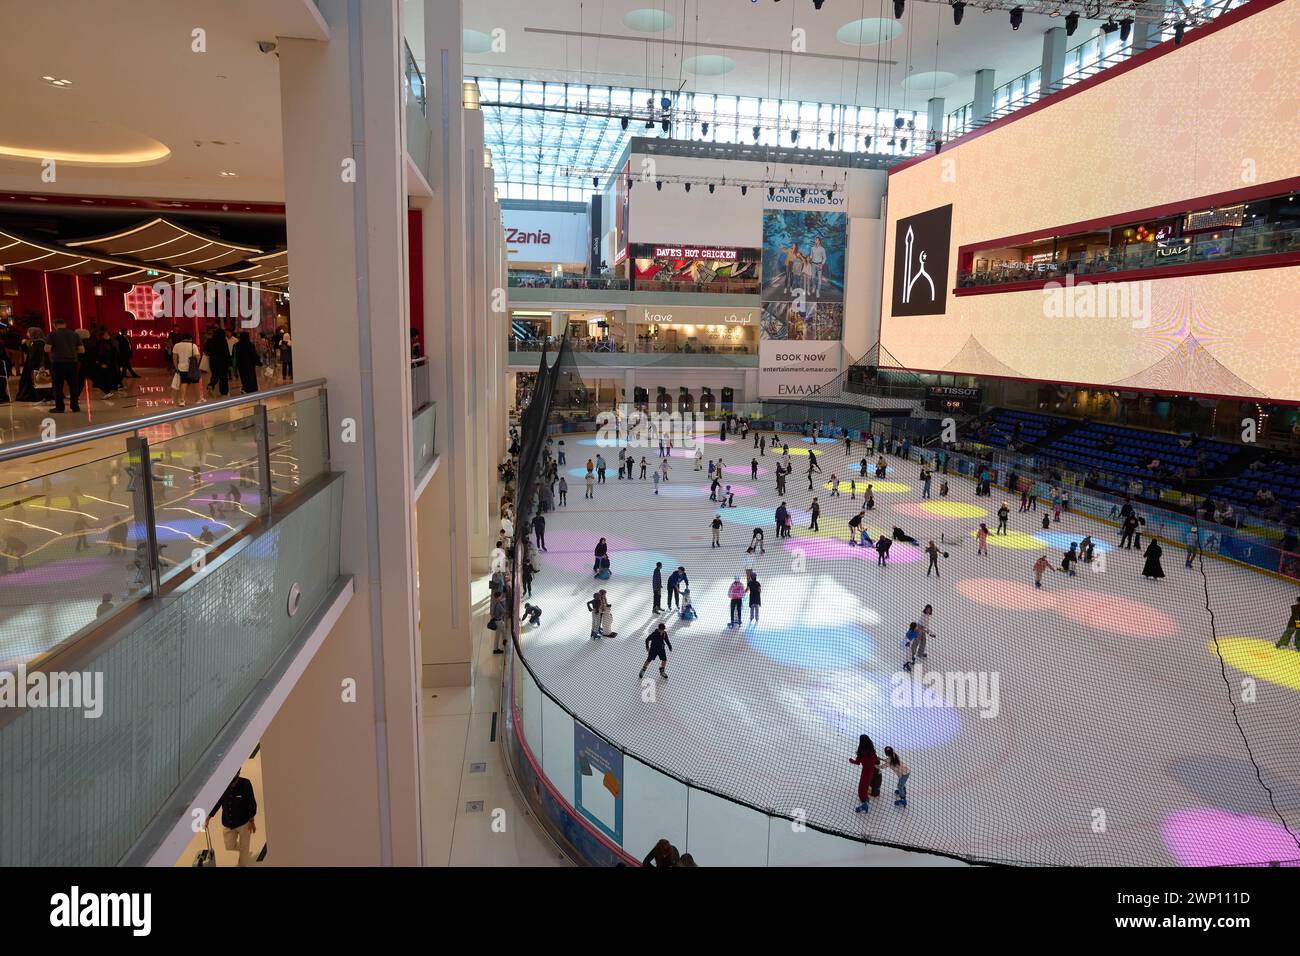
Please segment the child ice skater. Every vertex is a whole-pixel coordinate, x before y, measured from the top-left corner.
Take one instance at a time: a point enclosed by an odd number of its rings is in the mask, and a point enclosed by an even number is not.
[[[896,788],[894,792],[895,798],[894,805],[898,807],[907,807],[907,783],[910,777],[910,769],[907,764],[902,761],[900,756],[892,747],[886,746],[883,751],[885,756],[885,766],[896,775]]]

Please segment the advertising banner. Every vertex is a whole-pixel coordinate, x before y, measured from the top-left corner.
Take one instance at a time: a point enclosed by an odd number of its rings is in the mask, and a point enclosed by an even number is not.
[[[759,393],[761,398],[840,397],[840,371],[842,347],[841,342],[804,342],[764,339],[760,342]]]
[[[847,243],[847,216],[844,212],[767,209],[763,212],[762,295],[763,302],[844,302],[845,255]]]
[[[618,844],[622,844],[624,757],[619,750],[581,724],[574,721],[574,797],[576,810]]]
[[[636,243],[630,249],[633,262],[632,276],[636,287],[653,287],[656,283],[691,284],[707,287],[726,287],[728,291],[756,293],[759,288],[760,250],[755,248],[709,247],[660,243]]]
[[[759,310],[754,307],[724,307],[674,306],[644,306],[638,311],[630,308],[627,314],[629,321],[663,325],[739,325],[746,326],[758,324]]]
[[[584,212],[573,212],[510,208],[502,208],[508,258],[509,262],[586,265],[589,258],[588,233],[588,215]]]

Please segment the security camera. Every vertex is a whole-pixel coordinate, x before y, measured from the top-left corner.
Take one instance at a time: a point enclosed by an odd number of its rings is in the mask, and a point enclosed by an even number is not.
[[[277,50],[277,43],[273,41],[258,41],[257,46],[260,52],[264,54],[272,53]]]

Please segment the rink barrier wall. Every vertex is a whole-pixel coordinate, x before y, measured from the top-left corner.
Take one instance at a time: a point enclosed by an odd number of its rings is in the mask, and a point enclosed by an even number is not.
[[[519,508],[516,515],[514,559],[512,567],[509,623],[511,631],[502,685],[501,712],[505,715],[503,744],[508,763],[523,796],[549,834],[576,863],[594,866],[640,866],[642,858],[619,844],[630,835],[625,827],[611,837],[574,805],[547,772],[545,703],[552,705],[552,722],[561,714],[561,742],[554,759],[571,771],[579,728],[619,756],[621,773],[617,777],[620,822],[629,760],[680,789],[687,802],[683,812],[685,828],[680,834],[658,828],[644,839],[647,854],[659,837],[670,838],[682,853],[697,856],[697,865],[782,865],[772,862],[774,832],[789,825],[841,841],[856,857],[827,860],[800,858],[792,847],[776,848],[778,854],[787,853],[787,865],[811,864],[970,865],[1035,865],[1024,861],[974,859],[929,848],[892,843],[837,831],[694,783],[627,750],[577,715],[545,687],[524,657],[519,639],[522,586],[521,565],[532,517],[531,505],[546,436],[553,433],[547,422],[569,343],[564,339],[555,362],[548,366],[546,354],[540,355],[538,385],[520,420],[521,442],[517,482]],[[693,812],[707,824],[699,844],[733,838],[731,859],[719,861],[713,853],[692,849],[690,826]],[[715,818],[730,813],[729,823],[754,825],[761,819],[767,842],[762,861],[757,860],[752,840],[747,844]],[[525,694],[529,685],[538,692],[538,740],[529,740],[524,726],[530,722]],[[690,798],[693,793],[724,801],[710,809],[706,800],[693,811]],[[658,806],[667,803],[668,793],[637,795]],[[863,851],[875,853],[875,859],[862,860]],[[731,808],[753,817],[741,819]]]

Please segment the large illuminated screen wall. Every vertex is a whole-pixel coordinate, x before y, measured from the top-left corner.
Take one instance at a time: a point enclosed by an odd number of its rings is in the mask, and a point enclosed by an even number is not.
[[[1300,146],[1295,108],[1300,99],[1300,3],[1257,0],[1186,36],[1180,48],[1170,42],[1090,82],[1066,90],[1033,112],[1019,114],[892,172],[888,184],[880,363],[915,369],[1198,394],[1300,401],[1300,230],[1286,227],[1299,202]],[[1232,220],[1232,210],[1193,217],[1185,214],[1235,198],[1259,200],[1283,216],[1282,228],[1254,226],[1253,211],[1235,232],[1205,227]],[[1168,217],[1171,227],[1117,227],[1126,214],[1143,211]],[[1147,262],[1152,268],[1113,272],[1120,257],[1129,269]],[[1059,269],[1082,269],[1064,280]],[[1105,246],[1111,261],[1097,264]]]

